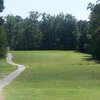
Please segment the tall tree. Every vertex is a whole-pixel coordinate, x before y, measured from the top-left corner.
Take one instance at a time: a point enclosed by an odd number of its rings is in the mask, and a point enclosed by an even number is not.
[[[37,12],[30,12],[30,13],[29,17],[24,20],[25,24],[24,22],[24,37],[25,41],[24,41],[26,45],[25,49],[28,50],[35,50],[40,49],[42,38],[42,34],[39,28],[38,17],[39,19],[40,14]]]
[[[88,30],[89,22],[85,21],[87,20],[82,21],[84,20],[80,20],[80,22],[79,20],[77,24],[78,24],[79,40],[78,38],[78,51],[83,52],[88,52],[89,38]]]
[[[4,31],[2,26],[0,26],[0,58],[6,57],[5,56],[7,49],[7,40],[6,35]]]
[[[3,28],[3,24],[4,20],[3,21],[2,17],[0,17],[0,58],[1,58],[5,57],[7,44],[6,37],[6,35]],[[2,12],[4,8],[4,4],[3,0],[0,0],[0,12]]]
[[[2,0],[0,0],[0,12],[2,12],[4,8],[4,1]]]
[[[17,32],[15,31],[20,31],[21,30],[15,27],[17,27],[17,23],[20,22],[14,17],[16,16],[10,15],[9,15],[5,17],[5,25],[4,23],[5,30],[7,34],[8,43],[11,49],[13,50],[15,47],[16,42],[15,44],[15,42],[17,39],[16,38]],[[16,30],[16,29],[17,29],[18,30]]]
[[[53,34],[52,29],[52,24],[53,16],[49,15],[50,14],[43,13],[42,15],[42,19],[40,23],[40,29],[43,34],[42,41],[42,48],[40,49],[48,49],[46,50],[51,49],[53,48],[53,42],[52,44],[53,40],[53,36],[52,32]]]
[[[38,17],[39,19],[39,13],[37,12],[30,12],[30,13],[29,17],[28,17],[24,19],[23,20],[20,16],[16,16],[10,15],[6,16],[6,21],[4,27],[5,25],[5,28],[7,35],[8,40],[10,48],[13,50],[30,50],[39,49],[41,44],[42,33],[41,32],[39,28]]]
[[[77,29],[76,21],[75,17],[69,14],[64,15],[63,13],[62,13],[58,15],[57,18],[58,21],[56,30],[58,39],[59,39],[59,45],[60,47],[58,48],[68,50],[72,50],[76,49],[76,43]]]
[[[76,24],[76,20],[73,16],[69,14],[65,15],[62,13],[56,16],[52,16],[44,13],[42,17],[41,28],[41,30],[43,34],[43,47],[46,49],[67,49],[65,50],[71,49],[71,50],[76,48],[76,29],[77,31]]]
[[[90,47],[90,52],[93,56],[95,58],[100,59],[100,3],[97,3],[92,10],[90,17],[90,30],[89,30],[92,37]]]

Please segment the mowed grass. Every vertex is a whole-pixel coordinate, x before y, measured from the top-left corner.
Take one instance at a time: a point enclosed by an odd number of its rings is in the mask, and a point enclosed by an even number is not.
[[[6,59],[0,59],[0,79],[4,78],[5,77],[10,73],[16,69],[16,67],[14,66],[10,66],[12,65],[7,64]]]
[[[27,67],[25,71],[16,79],[8,86],[5,88],[4,93],[5,100],[100,100],[100,65],[96,63],[95,62],[95,61],[88,59],[92,56],[86,54],[78,53],[76,53],[72,51],[15,51],[17,52],[12,52],[12,53],[14,57],[14,61],[17,63],[23,64]]]

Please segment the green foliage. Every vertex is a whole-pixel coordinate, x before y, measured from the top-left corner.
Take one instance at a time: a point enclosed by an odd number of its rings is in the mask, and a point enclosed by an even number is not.
[[[92,12],[93,8],[94,10],[95,4],[89,3],[87,9],[88,10],[89,8]]]
[[[3,18],[1,16],[0,18],[0,26],[2,26],[4,22]]]
[[[31,50],[48,49],[46,50],[56,49],[71,50],[76,49],[76,47],[77,39],[76,41],[77,35],[77,22],[74,16],[73,16],[69,14],[64,15],[63,13],[60,14],[56,16],[52,16],[48,14],[41,14],[38,12],[30,12],[30,14],[27,18],[23,19],[19,16],[17,16],[9,15],[5,17],[5,21],[6,21],[4,26],[6,31],[9,44],[10,48],[13,50]],[[39,18],[43,17],[42,18],[42,19]]]
[[[29,50],[35,50],[40,49],[41,45],[42,37],[42,33],[39,28],[39,24],[38,19],[40,15],[38,12],[30,12],[30,14],[28,18],[24,19],[24,28],[23,37],[26,37],[24,38],[25,40],[24,41],[26,45],[22,45],[25,46],[27,47],[24,49]]]
[[[95,58],[100,59],[100,4],[96,4],[94,8],[91,13],[90,20],[90,30],[89,30],[92,37],[90,47],[90,52],[93,56]]]
[[[15,49],[16,45],[21,41],[21,38],[23,38],[22,34],[21,33],[23,32],[23,27],[22,27],[22,18],[20,16],[16,16],[15,17],[13,15],[8,15],[8,16],[6,16],[6,23],[4,24],[5,30],[7,34],[7,39],[8,39],[8,42],[11,49]],[[19,41],[20,40],[20,41]],[[19,41],[19,42],[18,42]]]
[[[1,16],[0,18],[0,58],[1,58],[5,57],[7,49],[7,43],[6,32],[5,34],[3,26],[4,21]],[[4,1],[2,0],[0,0],[0,12],[2,12],[4,8]]]
[[[34,12],[30,12],[30,14],[29,18],[23,19],[19,16],[15,16],[11,15],[6,16],[6,22],[4,26],[5,26],[5,29],[7,34],[9,45],[12,50],[26,50],[39,49],[41,44],[42,33],[40,32],[37,19],[38,18],[37,11],[36,13]]]
[[[62,13],[56,16],[54,16],[46,15],[45,12],[42,16],[42,21],[40,27],[43,34],[43,43],[42,41],[43,45],[42,44],[44,50],[45,49],[63,49],[61,50],[67,49],[65,50],[71,49],[71,50],[76,48],[76,29],[77,31],[76,24],[76,20],[72,15],[68,14],[65,15]]]
[[[89,40],[90,37],[89,36],[88,30],[89,24],[90,23],[85,20],[84,21],[80,20],[81,21],[78,21],[77,25],[78,23],[78,29],[79,35],[78,42],[77,46],[78,44],[78,49],[77,47],[78,51],[83,52],[88,52],[88,47],[90,38]]]
[[[4,28],[0,26],[0,58],[2,58],[6,56],[7,48],[7,40],[6,35],[3,29]]]
[[[0,12],[2,12],[4,8],[4,0],[0,0]]]

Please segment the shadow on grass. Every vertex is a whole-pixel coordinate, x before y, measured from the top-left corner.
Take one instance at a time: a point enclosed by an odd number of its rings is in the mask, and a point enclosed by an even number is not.
[[[84,56],[83,60],[88,61],[93,61],[98,64],[100,64],[100,60],[96,59],[95,59],[91,56]]]

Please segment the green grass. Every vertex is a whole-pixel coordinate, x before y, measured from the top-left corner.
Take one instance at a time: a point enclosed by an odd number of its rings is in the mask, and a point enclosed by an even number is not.
[[[6,59],[0,59],[0,79],[1,79],[8,75],[8,74],[16,69],[16,67],[12,67],[11,65],[7,64]]]
[[[72,51],[20,51],[22,52],[17,51],[16,52],[12,52],[12,53],[14,56],[14,60],[15,62],[23,64],[27,66],[26,70],[14,81],[8,86],[5,88],[4,92],[5,100],[100,100],[100,65],[91,60],[87,59],[91,56],[89,55],[80,53],[76,53]]]

